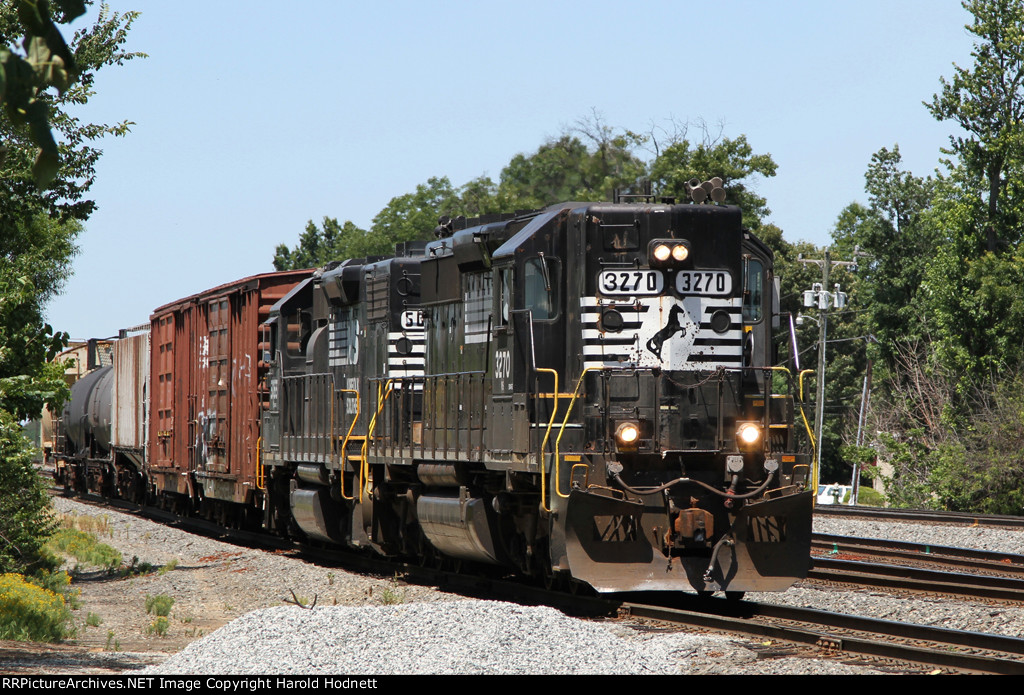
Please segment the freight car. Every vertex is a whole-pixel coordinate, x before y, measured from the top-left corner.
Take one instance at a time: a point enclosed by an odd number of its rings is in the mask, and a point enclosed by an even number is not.
[[[812,499],[808,455],[800,445],[790,373],[772,365],[772,327],[778,311],[770,250],[744,229],[735,206],[644,202],[566,203],[529,213],[473,220],[442,218],[435,242],[402,244],[391,258],[349,259],[300,276],[269,274],[162,308],[152,318],[148,453],[140,475],[149,497],[231,523],[260,523],[266,530],[316,543],[360,548],[430,563],[497,568],[543,579],[547,584],[611,591],[688,589],[700,592],[786,589],[809,570]],[[232,324],[236,303],[220,298],[256,283],[275,287],[252,302],[266,321]],[[201,311],[201,320],[181,314],[190,306]]]

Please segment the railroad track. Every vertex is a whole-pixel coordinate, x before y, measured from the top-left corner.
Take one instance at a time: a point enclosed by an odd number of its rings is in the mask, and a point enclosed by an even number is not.
[[[718,599],[696,599],[688,606],[672,607],[622,603],[622,612],[631,616],[785,642],[816,650],[822,657],[882,660],[895,669],[900,664],[912,664],[920,670],[941,669],[956,672],[1013,675],[1024,674],[1024,639],[845,615],[811,609],[743,601],[734,602]]]
[[[1024,528],[1024,516],[989,515],[958,512],[942,512],[938,511],[837,505],[816,505],[813,512],[817,516],[850,517],[864,519],[911,521],[977,526]]]
[[[995,574],[1024,574],[1024,555],[964,548],[881,539],[844,536],[814,533],[812,537],[812,552],[848,557],[897,560],[928,566],[962,569]]]
[[[1024,603],[1024,556],[967,549],[883,540],[815,534],[811,545],[816,553],[808,579],[958,597]]]

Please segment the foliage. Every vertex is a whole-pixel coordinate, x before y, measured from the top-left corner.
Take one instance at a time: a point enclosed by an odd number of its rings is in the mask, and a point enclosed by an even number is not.
[[[32,178],[39,188],[45,188],[56,176],[59,163],[59,150],[51,132],[48,117],[48,104],[42,92],[51,86],[64,93],[79,76],[75,59],[51,17],[49,3],[44,1],[16,0],[4,10],[3,27],[8,30],[0,47],[0,104],[7,119],[12,125],[26,132],[28,140],[38,148],[31,167]],[[52,0],[66,22],[84,14],[86,8],[83,0]],[[18,34],[24,33],[23,47],[26,52],[23,56],[11,51],[9,47],[14,37],[10,33],[15,15],[18,20]],[[7,156],[6,146],[0,155]]]
[[[92,95],[96,71],[141,56],[121,50],[136,13],[112,14],[104,5],[95,24],[77,33],[67,45],[55,25],[81,15],[89,3],[82,0],[15,0],[0,5],[0,211],[0,492],[0,571],[35,568],[43,564],[42,543],[53,528],[44,486],[31,466],[31,448],[20,432],[19,421],[38,416],[45,404],[59,412],[69,394],[61,365],[49,362],[67,344],[68,336],[43,321],[43,306],[60,291],[71,272],[71,262],[77,251],[75,240],[95,204],[86,199],[100,152],[92,143],[107,134],[125,134],[130,124],[107,125],[84,123],[69,113],[70,108],[85,105]],[[21,37],[22,54],[12,48]],[[58,146],[51,124],[62,140]]]
[[[165,637],[169,629],[170,623],[167,617],[163,616],[157,616],[146,629],[147,635],[153,635],[154,634],[159,637]]]
[[[857,305],[864,308],[863,329],[873,335],[879,348],[876,356],[891,364],[896,343],[920,337],[923,301],[919,291],[925,277],[928,260],[933,257],[937,242],[936,235],[928,217],[934,193],[934,182],[929,178],[917,177],[901,169],[902,159],[897,144],[892,150],[882,148],[872,156],[865,177],[865,189],[869,196],[867,207],[854,202],[840,214],[833,236],[837,251],[847,259],[854,259],[855,250],[859,267],[856,275],[861,284]]]
[[[693,178],[703,181],[716,176],[722,178],[726,192],[726,203],[741,206],[744,224],[758,235],[765,218],[770,214],[766,199],[754,193],[746,182],[756,175],[771,177],[776,174],[777,166],[770,154],[755,154],[744,134],[734,139],[710,136],[705,127],[702,141],[694,146],[685,136],[669,144],[660,153],[651,165],[650,176],[652,183],[661,194],[674,196],[681,200],[688,200],[684,184]]]
[[[44,303],[60,290],[71,271],[70,264],[76,250],[73,239],[81,227],[77,222],[60,223],[38,215],[25,222],[12,225],[6,234],[0,234],[0,319],[0,408],[10,412],[20,419],[37,416],[46,402],[58,410],[69,394],[61,366],[50,364],[50,360],[67,344],[67,333],[56,331],[42,320]]]
[[[682,183],[695,175],[703,180],[717,175],[724,179],[729,195],[726,202],[744,206],[744,220],[759,234],[781,243],[781,230],[763,222],[769,211],[765,201],[751,191],[748,181],[756,175],[773,176],[777,167],[769,155],[756,155],[744,136],[733,139],[710,136],[704,126],[703,140],[694,148],[686,138],[687,126],[673,123],[673,131],[664,138],[653,129],[647,135],[608,126],[596,111],[555,138],[544,143],[534,152],[516,154],[502,170],[498,183],[482,175],[457,188],[447,177],[431,177],[412,192],[392,198],[374,218],[370,229],[364,231],[348,220],[343,225],[333,218],[325,218],[319,228],[310,220],[294,248],[279,244],[272,263],[279,270],[325,265],[330,260],[392,254],[395,243],[432,239],[440,216],[476,216],[538,209],[557,202],[611,200],[614,192],[638,193],[647,179],[662,187],[661,193],[685,199]],[[644,159],[642,150],[653,145],[655,157],[648,162]]]
[[[95,165],[101,153],[92,143],[107,135],[124,136],[132,123],[102,124],[85,123],[70,114],[70,108],[84,106],[94,94],[95,74],[108,65],[119,65],[145,54],[123,51],[123,45],[137,13],[113,14],[103,5],[95,24],[76,33],[68,47],[49,18],[48,3],[19,0],[0,6],[0,46],[12,46],[24,32],[28,35],[27,59],[22,59],[9,49],[0,47],[0,61],[17,63],[15,72],[9,70],[5,106],[0,115],[0,142],[4,155],[0,160],[0,232],[6,232],[11,224],[24,222],[40,213],[63,219],[85,220],[95,208],[95,202],[85,199],[95,175]],[[82,14],[89,3],[78,0],[53,0],[64,22]],[[51,46],[49,54],[41,51],[42,41]],[[54,138],[50,125],[61,137],[60,145]],[[58,88],[58,94],[48,92],[49,85]]]
[[[164,594],[147,595],[145,603],[146,612],[161,617],[167,617],[170,613],[171,608],[175,602],[174,598]]]
[[[110,546],[98,542],[93,534],[75,529],[60,529],[50,538],[47,544],[52,551],[73,557],[81,563],[86,565],[112,570],[118,568],[122,563],[122,556],[120,552]]]
[[[366,232],[347,220],[342,226],[335,218],[324,217],[320,229],[310,220],[296,247],[291,249],[283,243],[277,247],[273,263],[276,270],[291,270],[322,266],[335,259],[355,258],[365,256]]]
[[[32,464],[32,450],[30,444],[21,433],[20,425],[9,412],[0,409],[0,490],[6,491],[0,497],[0,572],[31,571],[46,566],[42,550],[44,541],[54,529],[54,522],[49,512],[49,501],[46,484]]]
[[[19,574],[6,573],[0,576],[0,639],[52,642],[60,641],[74,634],[74,628],[71,619],[71,614],[62,595],[32,583]]]
[[[857,504],[865,506],[881,507],[885,506],[886,500],[883,494],[872,488],[862,485],[858,491],[858,495]]]
[[[926,106],[936,119],[954,121],[967,131],[967,136],[952,136],[950,153],[956,156],[972,177],[986,181],[987,208],[984,216],[978,218],[975,230],[983,230],[987,251],[997,251],[997,240],[1014,243],[1020,240],[1019,222],[1024,193],[1019,181],[1003,174],[1019,173],[1024,160],[1024,6],[1017,0],[965,0],[962,4],[973,16],[973,22],[965,27],[976,38],[972,55],[975,64],[969,68],[954,66],[954,75],[950,81],[940,77],[942,88]]]

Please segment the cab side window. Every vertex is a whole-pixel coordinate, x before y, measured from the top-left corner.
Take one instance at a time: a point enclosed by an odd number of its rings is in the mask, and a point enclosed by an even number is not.
[[[526,260],[524,272],[524,308],[531,310],[534,322],[554,319],[558,316],[559,298],[558,292],[560,264],[557,259],[541,257]]]
[[[743,297],[743,319],[745,323],[755,323],[761,320],[763,312],[764,267],[762,261],[749,257],[744,264]]]

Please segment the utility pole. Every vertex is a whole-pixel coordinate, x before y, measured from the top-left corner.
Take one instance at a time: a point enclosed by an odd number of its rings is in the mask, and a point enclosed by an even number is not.
[[[811,290],[804,290],[804,306],[809,308],[816,306],[819,310],[819,316],[817,320],[819,327],[818,367],[817,369],[818,391],[816,409],[815,436],[815,460],[812,475],[813,488],[817,493],[821,464],[822,439],[824,415],[826,352],[828,311],[830,304],[837,308],[845,308],[847,295],[840,291],[840,285],[836,284],[833,292],[827,291],[831,265],[851,266],[856,270],[856,261],[832,261],[830,249],[826,246],[823,259],[804,259],[802,253],[798,258],[799,262],[815,264],[822,268],[822,283],[814,283]],[[798,323],[804,318],[799,316]]]

